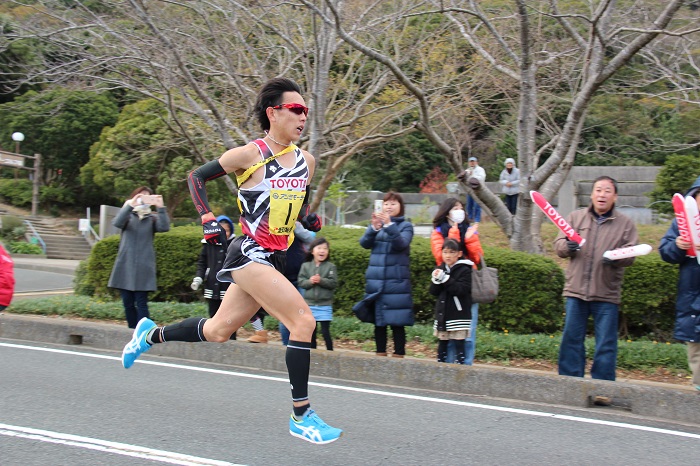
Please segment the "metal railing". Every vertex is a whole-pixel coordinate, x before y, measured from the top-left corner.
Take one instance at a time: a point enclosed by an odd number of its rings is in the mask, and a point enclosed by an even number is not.
[[[92,224],[91,226],[90,224],[88,229],[82,232],[85,239],[89,244],[92,248],[97,242],[101,240],[101,239],[97,232],[93,229]]]
[[[27,226],[31,233],[26,233],[30,240],[30,243],[32,239],[36,239],[36,241],[40,246],[44,255],[46,254],[47,249],[46,244],[32,224],[29,220],[24,220],[24,224]]]
[[[79,220],[79,230],[82,234],[85,240],[87,241],[91,248],[101,239],[99,235],[93,228],[90,222],[91,216],[91,209],[88,207],[86,210],[86,217]]]

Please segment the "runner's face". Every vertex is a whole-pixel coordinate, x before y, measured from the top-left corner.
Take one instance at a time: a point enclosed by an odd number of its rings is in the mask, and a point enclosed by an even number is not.
[[[594,184],[592,193],[591,194],[591,198],[595,212],[600,215],[609,211],[613,206],[617,199],[617,195],[615,191],[615,188],[612,182],[608,180],[600,180]]]
[[[383,202],[383,211],[391,217],[398,217],[401,207],[399,202],[395,199],[391,199]]]
[[[270,132],[279,142],[295,141],[299,140],[308,117],[302,113],[298,115],[291,110],[285,107],[278,109],[273,109],[270,119]],[[299,104],[305,106],[307,105],[300,94],[296,92],[283,92],[281,104]]]

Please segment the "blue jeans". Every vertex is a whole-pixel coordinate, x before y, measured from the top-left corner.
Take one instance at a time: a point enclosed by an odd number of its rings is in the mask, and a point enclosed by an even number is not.
[[[465,341],[465,365],[473,365],[475,355],[477,326],[478,320],[478,303],[473,303],[471,307],[472,320],[471,335]],[[452,340],[448,343],[447,363],[456,362],[456,352]]]
[[[481,207],[471,196],[467,195],[467,204],[466,213],[467,217],[470,222],[480,222],[481,216]]]
[[[144,317],[150,318],[147,299],[148,291],[133,291],[120,289],[120,291],[125,311],[126,320],[129,328],[135,328],[138,322]]]
[[[289,341],[290,336],[290,332],[280,321],[279,324],[279,330],[282,342],[282,345],[287,346]]]
[[[576,298],[566,297],[566,318],[559,355],[559,374],[568,376],[583,377],[585,372],[586,354],[584,346],[589,316],[593,315],[595,336],[595,350],[591,372],[591,378],[615,381],[618,337],[619,306],[613,303],[596,301],[586,301]]]

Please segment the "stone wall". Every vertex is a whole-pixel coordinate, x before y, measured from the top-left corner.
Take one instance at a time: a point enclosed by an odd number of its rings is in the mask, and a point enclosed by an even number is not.
[[[617,207],[639,224],[651,224],[654,220],[651,209],[647,207],[651,202],[647,195],[654,187],[655,179],[661,167],[644,167],[640,166],[622,167],[573,167],[556,197],[548,201],[564,216],[568,215],[571,211],[589,204],[593,180],[602,175],[610,176],[618,181],[618,198]],[[448,197],[457,197],[464,202],[466,194],[459,189],[459,185],[455,183],[447,188],[453,192],[441,194],[402,193],[406,206],[406,214],[416,224],[431,223],[439,204]],[[382,199],[385,193],[377,191],[349,192],[345,204],[352,205],[355,212],[339,215],[334,205],[328,201],[324,202],[320,212],[334,224],[338,220],[345,224],[353,224],[369,219],[372,211],[372,204],[375,199]],[[486,185],[494,192],[500,192],[499,181],[487,181]],[[482,220],[487,219],[482,215]]]

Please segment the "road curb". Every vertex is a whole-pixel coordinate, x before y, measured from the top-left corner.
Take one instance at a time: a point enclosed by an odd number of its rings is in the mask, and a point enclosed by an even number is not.
[[[642,416],[700,425],[700,394],[691,387],[620,381],[614,382],[562,376],[535,371],[502,368],[450,365],[412,358],[398,359],[377,357],[369,352],[313,350],[311,375],[390,386],[413,388],[468,395],[476,395],[596,410],[616,409]],[[131,336],[131,330],[120,325],[49,317],[23,316],[0,313],[0,338],[68,345],[83,345],[91,348],[120,351]],[[175,342],[154,346],[144,358],[154,355],[267,370],[286,372],[285,348],[275,344],[261,345],[237,341],[233,342],[200,344]],[[603,408],[595,405],[596,396],[605,396],[612,402],[612,406]]]

